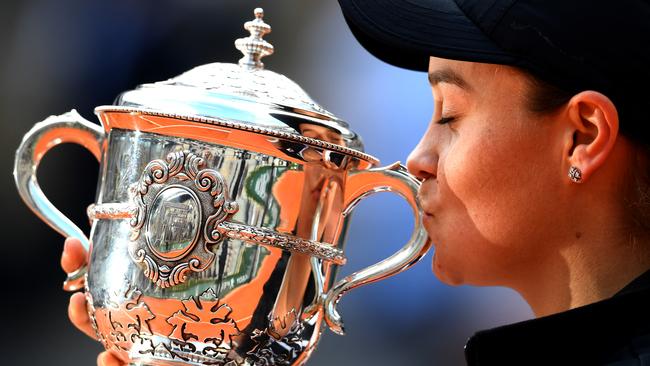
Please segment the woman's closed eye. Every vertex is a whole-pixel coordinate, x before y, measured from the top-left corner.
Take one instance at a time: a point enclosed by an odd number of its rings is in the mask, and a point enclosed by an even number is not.
[[[456,119],[455,118],[454,116],[445,116],[447,117],[442,117],[438,120],[435,122],[438,124],[447,124],[452,122]]]

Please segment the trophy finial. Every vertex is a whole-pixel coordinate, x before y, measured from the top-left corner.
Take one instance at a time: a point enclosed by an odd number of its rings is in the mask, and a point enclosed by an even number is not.
[[[235,43],[236,48],[242,52],[244,56],[239,61],[239,65],[251,70],[260,70],[264,68],[264,64],[261,62],[261,58],[272,54],[274,50],[273,46],[261,38],[265,35],[271,32],[271,27],[263,21],[264,13],[262,8],[256,8],[254,11],[255,19],[244,24],[244,28],[250,32],[250,36],[248,37],[237,39]]]
[[[264,15],[264,12],[262,8],[259,7],[254,9],[254,15],[255,15],[257,19],[262,19]]]

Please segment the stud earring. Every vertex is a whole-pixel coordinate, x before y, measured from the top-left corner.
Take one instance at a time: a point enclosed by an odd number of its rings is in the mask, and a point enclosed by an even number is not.
[[[582,177],[582,173],[579,168],[575,167],[576,166],[571,166],[569,170],[568,175],[571,180],[576,183],[581,183]]]

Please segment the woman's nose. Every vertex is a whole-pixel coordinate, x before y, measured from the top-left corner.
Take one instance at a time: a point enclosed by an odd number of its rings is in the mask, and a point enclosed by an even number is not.
[[[427,141],[427,137],[426,134],[423,138],[409,155],[406,163],[408,171],[419,179],[424,180],[432,178],[436,178],[437,174],[438,158],[437,154],[430,141]]]

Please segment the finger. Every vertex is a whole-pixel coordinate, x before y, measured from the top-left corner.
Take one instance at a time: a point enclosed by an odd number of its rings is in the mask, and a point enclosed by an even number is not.
[[[61,259],[61,265],[63,269],[66,273],[71,273],[78,269],[85,263],[85,259],[86,255],[85,250],[81,243],[80,239],[69,237],[65,240],[63,252]]]
[[[123,366],[127,365],[109,351],[104,351],[106,352],[103,352],[98,355],[97,362],[98,366]]]
[[[86,299],[84,293],[81,292],[73,293],[70,299],[68,310],[68,315],[72,323],[80,330],[93,339],[97,338],[95,332],[91,324],[90,318],[87,311],[86,304]]]

